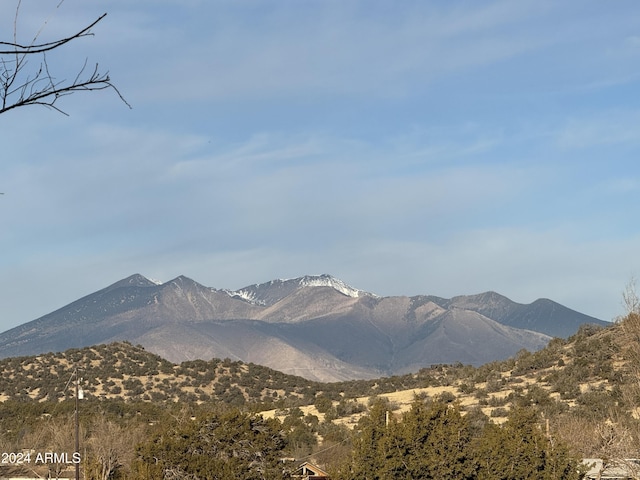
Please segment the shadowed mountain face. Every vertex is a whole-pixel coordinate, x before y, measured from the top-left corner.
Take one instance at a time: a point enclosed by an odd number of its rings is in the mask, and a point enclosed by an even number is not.
[[[159,285],[136,274],[40,318],[0,334],[0,357],[30,355],[123,340],[137,344],[174,362],[195,359],[228,358],[259,364],[314,380],[329,381],[375,377],[411,372],[432,364],[461,362],[476,365],[506,358],[523,349],[540,350],[552,336],[568,337],[584,323],[607,324],[545,299],[526,305],[518,304],[494,292],[446,299],[431,296],[399,297],[380,297],[354,288],[328,275],[307,276],[289,280],[275,280],[234,291],[209,288],[183,276]]]

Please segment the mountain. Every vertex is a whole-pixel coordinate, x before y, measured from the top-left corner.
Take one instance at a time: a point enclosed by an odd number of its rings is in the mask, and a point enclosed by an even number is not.
[[[126,340],[174,362],[197,359],[225,358],[258,364],[313,380],[330,381],[377,377],[415,371],[431,364],[460,362],[476,365],[506,358],[523,349],[535,351],[546,345],[552,336],[567,337],[585,323],[606,324],[548,300],[538,300],[529,305],[518,304],[494,292],[445,299],[433,296],[381,297],[356,289],[329,275],[307,276],[252,285],[236,290],[217,289],[204,286],[187,277],[180,276],[166,283],[156,283],[137,273],[49,314],[0,334],[0,358],[29,355]]]
[[[603,325],[609,324],[570,309],[549,299],[539,299],[528,305],[519,304],[495,292],[487,292],[477,295],[459,296],[448,299],[443,299],[436,297],[427,297],[444,308],[457,308],[477,312],[504,325],[513,327],[541,332],[553,337],[566,338],[572,335],[582,323],[588,323]]]

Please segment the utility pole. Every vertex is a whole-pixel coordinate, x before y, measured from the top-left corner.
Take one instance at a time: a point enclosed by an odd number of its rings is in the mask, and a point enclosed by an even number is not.
[[[75,461],[75,456],[79,450],[79,419],[78,415],[80,390],[79,385],[78,371],[76,366],[75,371],[75,411],[74,415],[75,429],[75,446],[74,459]],[[79,480],[79,462],[75,462],[75,480]]]
[[[75,464],[75,480],[80,480],[79,473],[80,466],[79,445],[79,400],[83,398],[84,394],[82,389],[80,386],[80,378],[78,375],[78,368],[76,365],[72,374],[65,388],[65,393],[72,380],[75,380],[75,389],[74,393],[75,399],[74,422],[75,430],[75,450],[72,455],[73,460]]]

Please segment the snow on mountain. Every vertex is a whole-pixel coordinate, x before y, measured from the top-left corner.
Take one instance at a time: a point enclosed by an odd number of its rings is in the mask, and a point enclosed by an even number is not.
[[[378,296],[352,287],[341,280],[327,274],[319,275],[306,275],[302,277],[290,279],[280,279],[253,285],[237,290],[222,290],[232,297],[237,297],[255,305],[270,305],[298,289],[306,287],[329,287],[346,296],[356,298],[366,295],[376,297]]]
[[[371,295],[370,293],[354,288],[342,281],[328,274],[318,275],[306,276],[296,279],[301,287],[330,287],[347,296],[357,298],[363,295]]]
[[[224,289],[222,291],[232,297],[237,297],[250,303],[257,305],[265,305],[266,302],[258,299],[255,292],[244,288],[246,289],[241,289],[235,291]]]

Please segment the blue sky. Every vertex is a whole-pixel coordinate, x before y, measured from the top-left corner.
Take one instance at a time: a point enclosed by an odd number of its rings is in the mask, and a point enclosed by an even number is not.
[[[57,78],[71,78],[86,59],[108,71],[132,110],[109,91],[65,97],[58,104],[69,116],[37,106],[0,114],[0,220],[0,331],[31,320],[136,272],[164,282],[182,273],[209,287],[233,289],[273,279],[328,272],[355,287],[383,295],[431,294],[446,297],[494,290],[522,304],[544,297],[608,321],[624,312],[620,294],[640,269],[640,7],[637,1],[405,1],[103,0],[23,0],[17,22],[18,40],[50,40],[77,31],[106,11],[109,15],[92,30],[96,35],[75,42],[47,60]],[[5,1],[0,5],[0,32],[11,41],[17,2]]]

